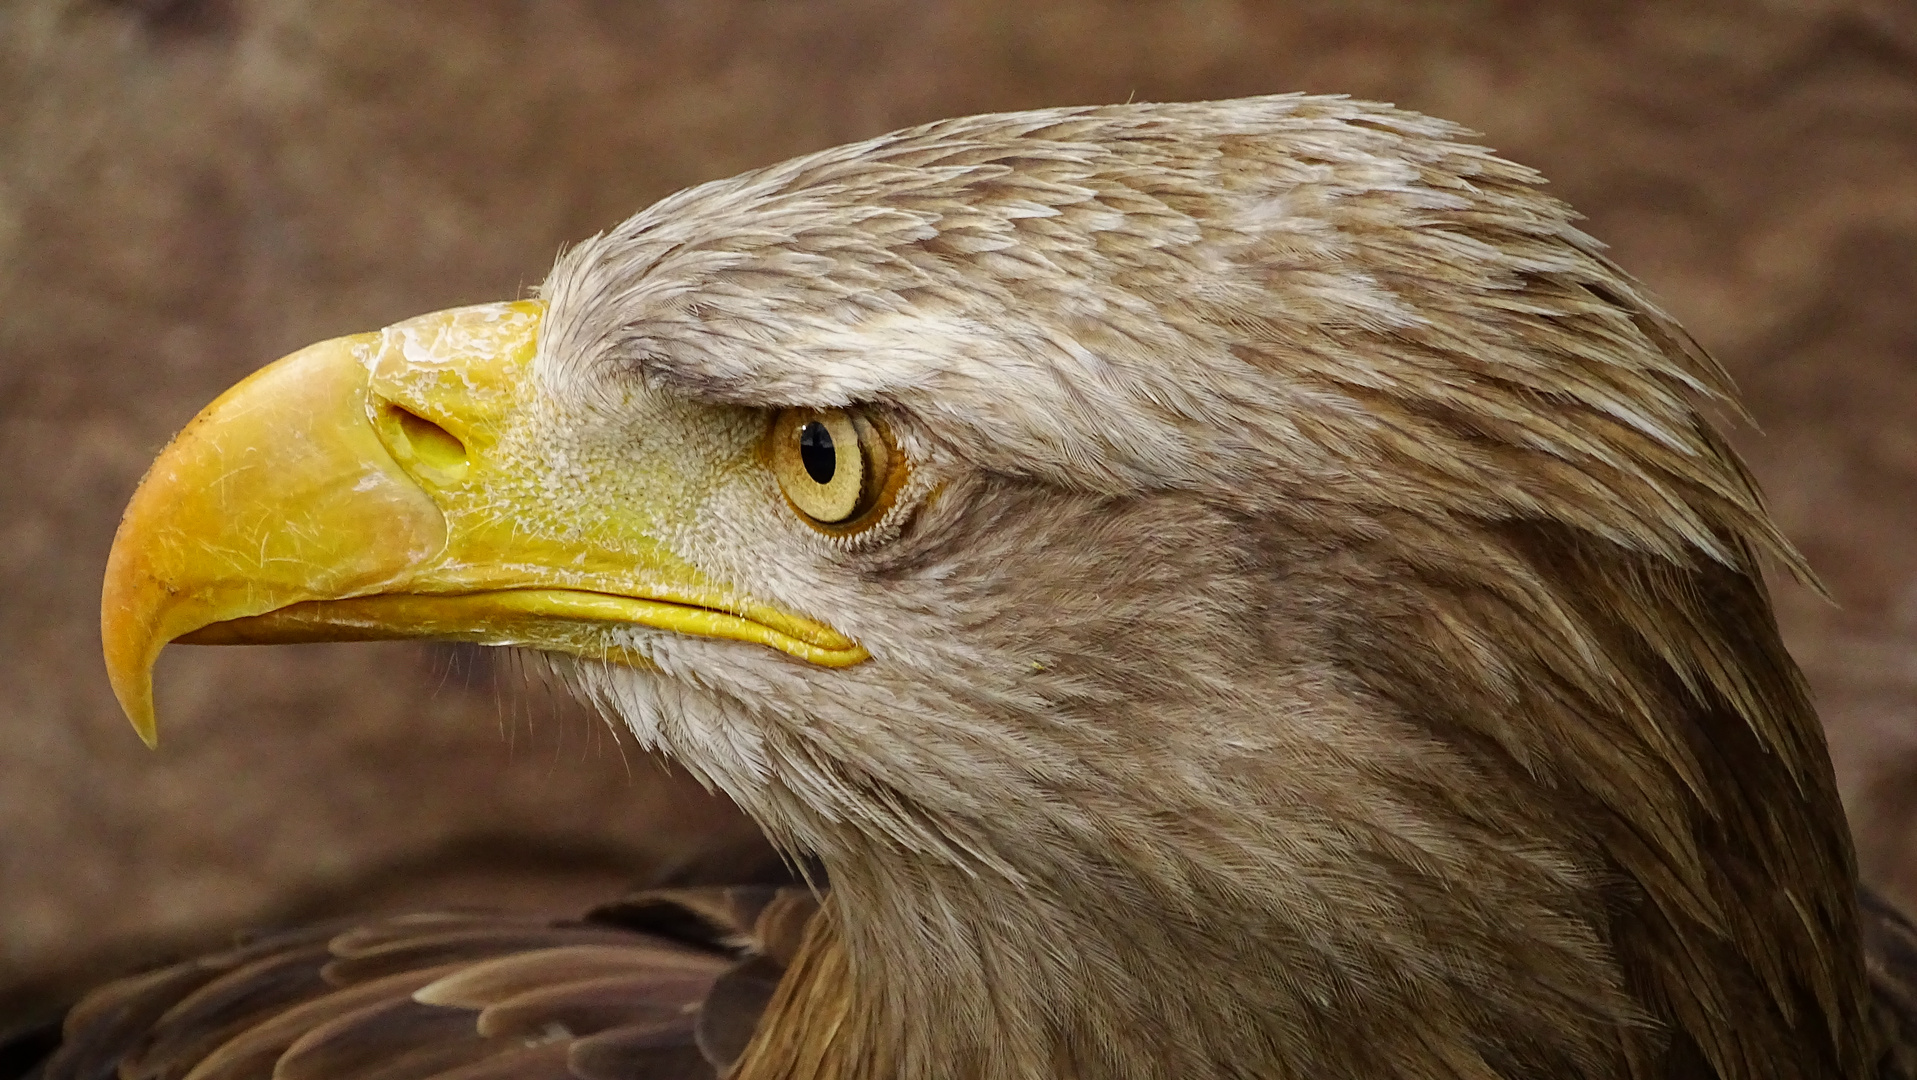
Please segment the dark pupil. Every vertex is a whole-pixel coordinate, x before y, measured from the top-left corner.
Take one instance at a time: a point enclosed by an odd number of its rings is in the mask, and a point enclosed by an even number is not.
[[[814,421],[804,425],[799,434],[799,443],[801,460],[807,473],[817,484],[824,485],[829,484],[836,472],[836,454],[833,440],[830,433],[824,424]]]

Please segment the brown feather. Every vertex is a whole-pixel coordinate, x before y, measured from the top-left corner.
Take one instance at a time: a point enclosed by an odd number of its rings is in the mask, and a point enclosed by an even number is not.
[[[155,1023],[118,1069],[121,1080],[181,1080],[192,1065],[216,1048],[275,1012],[330,990],[321,965],[330,957],[325,940],[268,955],[223,974],[172,1005]]]
[[[723,1072],[692,1040],[692,1017],[649,1024],[635,1024],[614,1028],[572,1043],[568,1052],[568,1066],[576,1080],[632,1080],[636,1077],[657,1077],[661,1080],[710,1080]]]
[[[844,949],[834,930],[829,909],[812,918],[787,975],[772,992],[753,1038],[730,1068],[733,1080],[826,1080],[840,1077],[889,1075],[888,1063],[862,1058],[849,1029],[858,1022]]]
[[[596,943],[617,946],[629,943],[629,937],[615,932],[592,933],[570,928],[532,927],[507,924],[498,926],[425,931],[392,938],[370,949],[357,941],[343,946],[322,971],[322,976],[335,985],[344,986],[426,966],[506,955],[515,956],[530,951],[553,948],[584,948]]]
[[[410,1080],[433,1075],[482,1059],[492,1050],[475,1030],[470,1015],[420,1004],[405,996],[389,997],[310,1028],[285,1048],[272,1066],[272,1080],[324,1080],[351,1076],[365,1080]]]
[[[766,910],[812,911],[817,905],[804,891],[754,887],[636,893],[583,920],[562,921],[465,913],[431,913],[267,938],[239,949],[104,986],[68,1011],[63,1045],[44,1067],[44,1080],[182,1080],[489,1080],[500,1077],[570,1080],[712,1080],[718,1070],[699,1052],[695,1031],[716,982],[732,967],[764,969],[763,944],[751,930]],[[662,936],[634,924],[692,928],[688,940]],[[737,1019],[750,1034],[758,1014]]]

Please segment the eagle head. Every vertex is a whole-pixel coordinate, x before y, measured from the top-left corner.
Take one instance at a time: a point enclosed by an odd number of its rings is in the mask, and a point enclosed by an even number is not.
[[[452,310],[311,347],[259,372],[207,408],[160,457],[131,504],[113,550],[103,605],[108,664],[128,715],[151,738],[150,663],[166,644],[424,636],[545,652],[571,685],[751,813],[775,842],[825,868],[832,966],[806,992],[839,1000],[832,1050],[863,1076],[1849,1076],[1868,1056],[1849,842],[1817,720],[1775,628],[1758,560],[1805,572],[1703,408],[1731,401],[1723,371],[1579,230],[1535,174],[1468,142],[1457,127],[1381,105],[1298,95],[1215,103],[1062,109],[941,121],[682,191],[563,254],[535,299]]]

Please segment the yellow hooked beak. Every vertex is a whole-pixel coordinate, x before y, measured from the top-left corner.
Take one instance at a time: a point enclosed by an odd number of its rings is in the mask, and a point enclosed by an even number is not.
[[[758,643],[825,667],[844,667],[868,658],[864,649],[826,625],[752,600],[712,581],[667,548],[661,538],[684,524],[703,478],[696,462],[646,461],[642,486],[597,499],[568,494],[567,477],[524,432],[540,406],[531,369],[543,304],[527,301],[457,309],[309,347],[260,370],[209,405],[161,453],[127,507],[109,558],[102,600],[102,631],[107,670],[119,702],[143,740],[156,742],[150,668],[166,643],[225,644],[425,638],[520,646],[641,664],[616,631],[642,627]]]

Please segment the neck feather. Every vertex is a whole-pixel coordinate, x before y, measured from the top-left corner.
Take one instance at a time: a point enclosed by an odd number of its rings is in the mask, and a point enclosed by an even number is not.
[[[841,1076],[993,1080],[1261,1076],[1334,1077],[1865,1077],[1871,1057],[1848,840],[1813,712],[1775,634],[1763,588],[1747,573],[1591,555],[1561,536],[1510,533],[1500,549],[1557,581],[1548,616],[1521,606],[1546,600],[1490,593],[1458,565],[1381,605],[1355,593],[1317,642],[1336,670],[1313,682],[1317,711],[1288,713],[1299,740],[1194,779],[1152,775],[1102,804],[1036,802],[963,823],[966,848],[995,854],[995,866],[947,862],[853,835],[824,855],[834,891],[801,967],[786,981],[743,1077],[801,1080]],[[1245,716],[1208,715],[1213,729],[1270,729],[1269,713],[1288,709],[1276,688]],[[1525,646],[1492,661],[1445,634],[1465,625]],[[1563,625],[1569,645],[1526,628]],[[1466,620],[1445,606],[1479,603]]]

